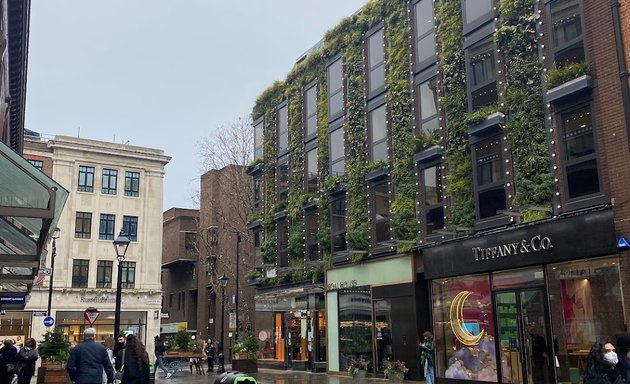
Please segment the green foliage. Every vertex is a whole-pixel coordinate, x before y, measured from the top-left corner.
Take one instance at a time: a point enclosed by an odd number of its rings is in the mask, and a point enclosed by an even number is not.
[[[240,345],[240,352],[247,352],[248,358],[251,360],[257,360],[258,356],[258,352],[260,348],[260,345],[256,336],[254,336],[251,332],[244,335],[244,336],[239,339],[238,345]],[[234,348],[236,350],[236,344]]]
[[[52,332],[48,332],[43,335],[44,339],[39,342],[38,349],[39,354],[43,360],[46,360],[52,362],[64,362],[67,360],[70,344],[63,334],[58,328],[54,328]]]
[[[346,239],[351,250],[358,250],[367,251],[369,244],[369,229],[367,221],[362,221],[364,222],[354,223],[348,230],[346,234]]]
[[[570,63],[563,67],[559,68],[555,68],[548,71],[545,80],[547,89],[551,89],[572,80],[582,76],[590,74],[590,68],[587,62],[580,62],[576,63]]]
[[[261,251],[261,256],[264,264],[274,264],[276,257],[276,249],[275,238],[276,240],[275,231],[273,234],[268,232],[265,237],[265,239],[261,245],[260,249]]]
[[[541,220],[549,217],[551,213],[551,206],[549,206],[549,212],[545,211],[537,210],[524,210],[521,212],[521,216],[520,218],[521,222],[531,222]]]
[[[440,145],[441,143],[438,136],[436,131],[432,131],[427,134],[422,134],[414,136],[411,142],[414,148],[413,153],[418,153],[423,151],[431,147],[436,145]]]
[[[287,247],[289,256],[292,260],[297,261],[302,261],[304,257],[305,248],[304,237],[304,221],[300,220],[293,223],[293,224],[290,228]]]
[[[190,334],[185,330],[181,330],[176,333],[175,338],[174,340],[175,344],[180,351],[188,351],[190,346],[191,338]]]
[[[398,197],[392,204],[391,208],[392,214],[392,219],[391,219],[393,235],[395,239],[404,240],[413,240],[416,236],[418,231],[417,228],[415,206],[415,199],[404,197]]]
[[[262,272],[259,268],[253,268],[249,270],[248,270],[246,274],[245,275],[245,279],[248,280],[253,280],[261,278],[264,276]]]

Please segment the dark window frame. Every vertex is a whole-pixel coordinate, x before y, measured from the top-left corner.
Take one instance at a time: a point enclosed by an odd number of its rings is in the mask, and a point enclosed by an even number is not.
[[[326,76],[328,89],[327,93],[328,121],[331,122],[345,115],[346,99],[344,90],[345,88],[344,67],[345,63],[344,64],[343,56],[339,53],[329,61],[326,70]],[[340,88],[332,88],[330,79],[331,77],[331,70],[337,69],[337,65],[339,65],[341,84]],[[340,111],[333,111],[331,106],[333,98],[337,97],[340,93],[342,101]]]
[[[103,260],[98,260],[97,263],[96,288],[112,288],[113,261]]]
[[[276,170],[277,201],[288,200],[291,169],[290,166],[290,156],[288,153],[278,159]],[[285,174],[282,167],[286,167],[286,172]],[[283,179],[286,175],[286,180]]]
[[[339,142],[331,139],[332,134],[337,134],[341,132],[343,139],[341,144],[343,149],[343,156],[334,159],[331,157],[329,157],[329,170],[330,176],[343,176],[346,174],[345,159],[345,145],[347,138],[343,120],[339,120],[334,123],[329,125],[328,133],[329,139],[329,156],[332,156],[333,152],[331,147]],[[343,163],[343,173],[338,173],[333,170],[335,165],[341,164],[339,163]]]
[[[191,232],[189,231],[184,233],[184,247],[185,251],[190,252],[195,252],[196,250],[196,232]]]
[[[117,180],[118,170],[114,169],[102,168],[102,178],[101,193],[109,195],[117,195]]]
[[[276,222],[277,255],[276,264],[278,268],[282,268],[289,267],[288,244],[289,231],[288,222],[285,217],[285,219]]]
[[[416,0],[410,5],[411,7],[410,12],[412,16],[412,35],[414,40],[413,44],[414,52],[414,58],[413,62],[414,74],[433,64],[437,61],[437,49],[435,45],[436,40],[435,35],[434,7],[433,0]],[[419,32],[417,28],[417,12],[419,4],[425,1],[431,3],[431,18],[433,25],[431,29],[419,35]],[[418,62],[419,56],[419,42],[430,36],[433,35],[434,49],[433,54]]]
[[[475,201],[475,208],[476,218],[477,222],[490,220],[499,216],[501,214],[496,212],[488,216],[482,217],[480,200],[480,194],[482,194],[502,189],[506,204],[506,210],[508,202],[508,196],[507,184],[509,181],[506,176],[505,163],[504,145],[501,132],[494,129],[489,129],[483,136],[477,137],[471,144],[471,150],[473,162],[473,181]],[[479,158],[476,153],[478,147],[487,142],[496,139],[499,146],[498,154],[499,156],[497,164],[501,167],[498,169],[499,179],[480,184],[479,177],[480,177],[479,170],[480,166],[478,166]]]
[[[121,270],[122,276],[121,275],[122,287],[124,289],[134,289],[135,287],[136,266],[136,262],[130,261],[122,261],[122,266]]]
[[[467,22],[466,1],[470,1],[474,2],[478,0],[464,0],[461,2],[462,10],[463,34],[469,34],[485,24],[490,22],[494,19],[495,15],[495,10],[491,9],[487,12],[483,14],[472,22]],[[491,8],[494,8],[495,2],[493,1]]]
[[[78,184],[77,191],[82,192],[90,192],[90,193],[94,191],[94,176],[95,168],[92,166],[79,165]]]
[[[139,219],[138,216],[128,216],[123,216],[122,229],[123,233],[129,238],[129,240],[134,242],[137,241],[138,231],[138,223]]]
[[[99,222],[99,240],[114,240],[115,230],[115,220],[116,216],[112,214],[101,214]]]
[[[82,239],[91,239],[92,212],[76,212],[75,219],[75,233],[74,237]]]
[[[32,159],[28,159],[29,163],[39,170],[42,171],[43,171],[43,162],[42,160]]]
[[[254,160],[258,159],[262,159],[264,155],[264,115],[254,121],[253,125],[254,137],[253,135],[254,145]],[[260,128],[260,135],[259,133]]]
[[[317,132],[318,123],[317,119],[318,115],[317,105],[318,107],[319,89],[318,82],[315,80],[305,86],[303,92],[303,127],[304,143],[309,142],[317,137]],[[315,94],[311,96],[314,97],[314,110],[310,112],[308,101],[312,91]],[[314,131],[309,133],[310,121],[314,121]]]
[[[388,117],[388,108],[386,101],[385,95],[382,96],[368,103],[367,117],[368,135],[367,133],[368,151],[368,158],[369,162],[379,161],[380,160],[389,161],[391,154],[391,150],[390,137],[391,135]],[[385,126],[385,137],[374,141],[373,138],[373,131],[374,127],[373,124],[372,113],[380,108],[384,108],[383,114]],[[374,160],[374,150],[377,145],[380,145],[385,143],[386,151],[386,158]]]
[[[390,213],[391,207],[389,203],[391,196],[391,189],[389,185],[389,179],[385,179],[369,184],[370,193],[369,198],[371,210],[369,219],[371,223],[371,243],[372,247],[375,247],[392,240],[392,229]],[[379,213],[384,217],[382,219],[378,219],[379,212],[377,212],[378,204],[377,188],[379,189],[385,186],[386,192],[385,196],[386,212]],[[383,232],[382,229],[385,224],[387,228],[387,232]],[[387,233],[386,238],[381,239],[382,233]]]
[[[440,115],[439,94],[437,91],[439,88],[439,84],[437,84],[438,79],[437,66],[433,65],[426,70],[418,74],[414,78],[414,83],[413,85],[415,94],[414,107],[415,105],[414,120],[415,118],[414,130],[416,134],[427,134],[430,132],[438,133],[440,126],[440,121],[439,119]],[[436,107],[436,113],[423,119],[422,114],[423,109],[422,106],[422,95],[420,89],[421,85],[435,80],[436,84],[436,91],[434,93],[434,100]],[[434,120],[437,121],[437,126],[435,130],[430,130],[424,128]]]
[[[347,212],[346,195],[344,193],[330,197],[329,202],[331,237],[331,250],[332,254],[338,254],[336,253],[347,251],[348,247],[346,236],[347,230],[346,231],[347,221]],[[343,238],[343,247],[339,249],[335,249],[335,237],[342,236]],[[335,231],[334,218],[338,218],[343,220],[343,224],[339,230]],[[339,211],[338,207],[343,208],[343,213],[336,211]]]
[[[386,66],[387,58],[387,53],[385,47],[387,45],[385,28],[382,22],[369,30],[366,34],[364,46],[365,52],[365,86],[367,99],[371,99],[386,91],[387,87],[387,80],[386,82],[387,72]],[[382,60],[375,63],[371,63],[370,56],[370,40],[379,34],[382,36],[383,45],[382,50]],[[372,89],[371,81],[370,81],[372,74],[382,69],[383,85]]]
[[[418,172],[420,180],[419,186],[421,202],[421,229],[425,238],[436,234],[434,230],[444,229],[446,224],[444,207],[444,189],[442,179],[442,169],[443,164],[441,160],[438,160],[425,163],[421,163]],[[427,198],[427,184],[425,178],[425,171],[434,168],[436,171],[436,190],[438,198],[438,201],[430,204]],[[430,213],[437,210],[442,212],[441,213],[442,226],[439,228],[435,227],[431,231],[428,225],[429,220],[428,219]]]
[[[263,186],[264,179],[263,179],[262,175],[258,175],[258,176],[253,178],[252,186],[253,188],[253,210],[259,210],[262,208]]]
[[[304,224],[305,245],[306,261],[316,261],[320,259],[320,252],[318,238],[319,225],[318,218],[318,211],[315,209],[314,209],[304,212]],[[311,233],[310,228],[311,220],[314,220],[315,226],[314,232]]]
[[[125,176],[124,195],[130,197],[139,197],[140,183],[140,172],[134,171],[125,171]]]
[[[304,189],[305,193],[313,192],[317,192],[319,189],[319,173],[318,150],[317,141],[315,140],[306,145],[305,144],[304,159]],[[315,155],[314,164],[315,162],[315,173],[309,172],[309,165],[312,163],[309,160],[309,153],[314,153]]]
[[[73,259],[72,274],[72,288],[88,288],[89,270],[89,259]]]
[[[276,156],[279,158],[283,156],[288,153],[289,149],[289,130],[290,120],[289,107],[288,98],[282,102],[276,107]],[[286,113],[286,131],[281,126],[281,113]],[[281,138],[286,138],[286,147],[281,147]]]
[[[468,100],[468,111],[473,112],[485,106],[498,104],[500,101],[498,86],[499,79],[496,58],[496,45],[491,36],[486,36],[465,48],[467,96]],[[493,71],[489,71],[492,76],[483,79],[478,82],[474,80],[476,73],[474,69],[472,60],[486,54],[490,54],[489,61],[492,65]],[[497,99],[494,102],[476,105],[473,99],[473,93],[481,91],[485,89],[491,89],[490,86],[494,83],[493,89]],[[482,50],[479,54],[473,56],[473,50],[487,46],[489,49]],[[485,68],[485,61],[480,60],[475,63],[483,63]],[[485,76],[486,71],[482,71]]]
[[[547,0],[547,5],[546,3],[548,18],[548,29],[550,38],[551,52],[553,56],[554,67],[562,67],[569,62],[562,62],[558,63],[558,56],[573,49],[581,47],[582,50],[583,60],[586,60],[586,56],[585,27],[583,4],[582,0],[568,0],[576,3],[580,18],[579,29],[580,27],[580,35],[565,43],[556,46],[555,32],[553,22],[553,12],[552,8],[554,4],[560,2],[556,0]],[[564,7],[566,9],[571,7],[571,5]]]

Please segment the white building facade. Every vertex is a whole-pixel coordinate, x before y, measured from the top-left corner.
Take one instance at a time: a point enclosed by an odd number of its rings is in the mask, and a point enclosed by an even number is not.
[[[153,338],[160,333],[160,312],[162,303],[161,276],[163,183],[166,164],[171,160],[162,150],[57,135],[53,140],[43,141],[25,140],[24,156],[35,165],[51,164],[52,177],[71,192],[58,224],[60,231],[56,244],[56,256],[54,262],[51,313],[55,320],[55,327],[61,330],[73,344],[81,340],[83,330],[90,325],[83,315],[87,308],[97,308],[99,316],[94,324],[97,342],[113,335],[118,264],[113,242],[122,229],[131,242],[122,265],[121,332],[133,332],[144,342],[149,352],[153,353]],[[46,330],[43,319],[48,305],[50,280],[47,276],[40,285],[36,283],[25,309],[32,314],[30,336],[39,341]],[[53,252],[49,252],[44,268],[51,268]]]

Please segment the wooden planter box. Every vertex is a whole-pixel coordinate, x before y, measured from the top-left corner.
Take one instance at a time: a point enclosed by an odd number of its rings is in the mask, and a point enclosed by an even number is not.
[[[71,383],[70,379],[66,372],[64,367],[60,364],[44,364],[38,368],[37,375],[37,384],[64,384]]]
[[[200,358],[204,357],[203,352],[201,351],[192,352],[176,351],[166,351],[164,355],[164,358],[169,359],[173,359]]]
[[[245,359],[233,359],[232,362],[232,369],[233,371],[237,371],[245,373],[254,373],[258,372],[257,367],[257,363],[255,360]],[[246,352],[245,355],[247,355]]]

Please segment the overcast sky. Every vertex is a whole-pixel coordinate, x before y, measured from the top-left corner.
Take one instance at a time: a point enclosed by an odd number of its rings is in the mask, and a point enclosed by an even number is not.
[[[190,196],[199,188],[200,160],[195,144],[201,137],[210,137],[215,128],[249,114],[257,96],[276,80],[283,80],[298,57],[322,38],[325,32],[359,9],[367,0],[107,0],[32,0],[26,119],[26,128],[48,135],[66,135],[106,141],[127,142],[134,145],[163,149],[172,159],[165,172],[164,208],[193,206]]]

